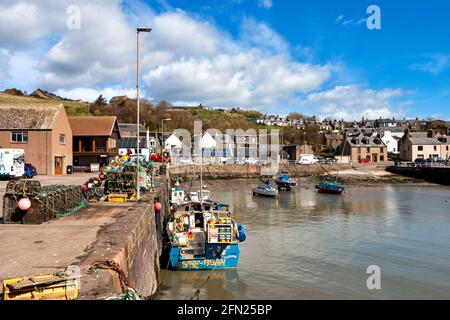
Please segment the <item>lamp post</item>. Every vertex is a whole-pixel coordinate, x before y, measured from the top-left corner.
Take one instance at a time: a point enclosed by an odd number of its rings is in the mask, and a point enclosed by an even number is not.
[[[150,28],[137,28],[136,39],[136,67],[136,84],[137,106],[137,145],[137,153],[136,151],[137,156],[136,177],[136,201],[140,201],[140,143],[140,108],[139,85],[139,34],[142,32],[150,32],[153,30]]]
[[[161,157],[163,153],[164,143],[164,122],[167,121],[171,121],[171,118],[165,118],[167,119],[162,119],[161,122],[161,132],[162,130],[161,135],[162,140],[161,149]]]

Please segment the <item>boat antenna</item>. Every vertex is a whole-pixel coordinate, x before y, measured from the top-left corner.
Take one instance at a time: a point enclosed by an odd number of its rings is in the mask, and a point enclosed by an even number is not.
[[[201,159],[200,166],[200,200],[201,204],[203,205],[203,151],[201,152],[200,161]]]
[[[341,156],[340,160],[342,164],[342,159],[344,154],[345,148],[347,141],[345,134],[344,136],[344,143],[342,149]],[[338,177],[340,169],[340,164],[338,163],[337,173],[335,179],[335,184],[337,184]]]

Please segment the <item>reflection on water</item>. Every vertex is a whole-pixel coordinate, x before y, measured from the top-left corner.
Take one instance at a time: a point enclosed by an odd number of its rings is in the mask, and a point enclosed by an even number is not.
[[[190,299],[197,288],[201,288],[201,298],[210,299],[356,299],[375,299],[450,298],[450,205],[446,200],[450,199],[450,189],[437,187],[420,187],[386,186],[371,188],[351,188],[348,194],[343,196],[320,194],[310,185],[303,184],[293,192],[281,192],[278,199],[253,197],[250,189],[258,182],[241,180],[237,181],[215,181],[210,183],[210,189],[215,191],[214,198],[231,205],[237,221],[247,225],[248,233],[247,241],[241,245],[241,255],[238,270],[207,272],[183,272],[163,271],[162,276],[164,287],[162,299]],[[367,275],[366,270],[369,265],[379,265],[382,273],[382,291],[369,291],[366,286]]]

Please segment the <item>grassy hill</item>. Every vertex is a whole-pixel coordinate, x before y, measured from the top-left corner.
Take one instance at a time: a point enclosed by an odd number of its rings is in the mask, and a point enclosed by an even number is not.
[[[64,100],[64,101],[57,100],[51,99],[44,99],[33,97],[27,96],[13,95],[4,93],[0,93],[0,105],[47,105],[52,103],[59,104],[63,104],[68,115],[90,115],[89,110],[89,104],[85,102],[79,101]]]

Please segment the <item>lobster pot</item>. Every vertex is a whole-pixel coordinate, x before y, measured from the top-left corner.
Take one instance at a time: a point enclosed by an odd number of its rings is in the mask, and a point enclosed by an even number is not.
[[[3,203],[3,211],[4,223],[38,224],[54,219],[59,215],[70,214],[80,206],[83,202],[83,196],[80,186],[53,185],[41,187],[39,183],[35,183],[19,181],[8,184]],[[18,201],[24,197],[28,197],[31,201],[31,205],[30,209],[23,211],[18,208]]]

